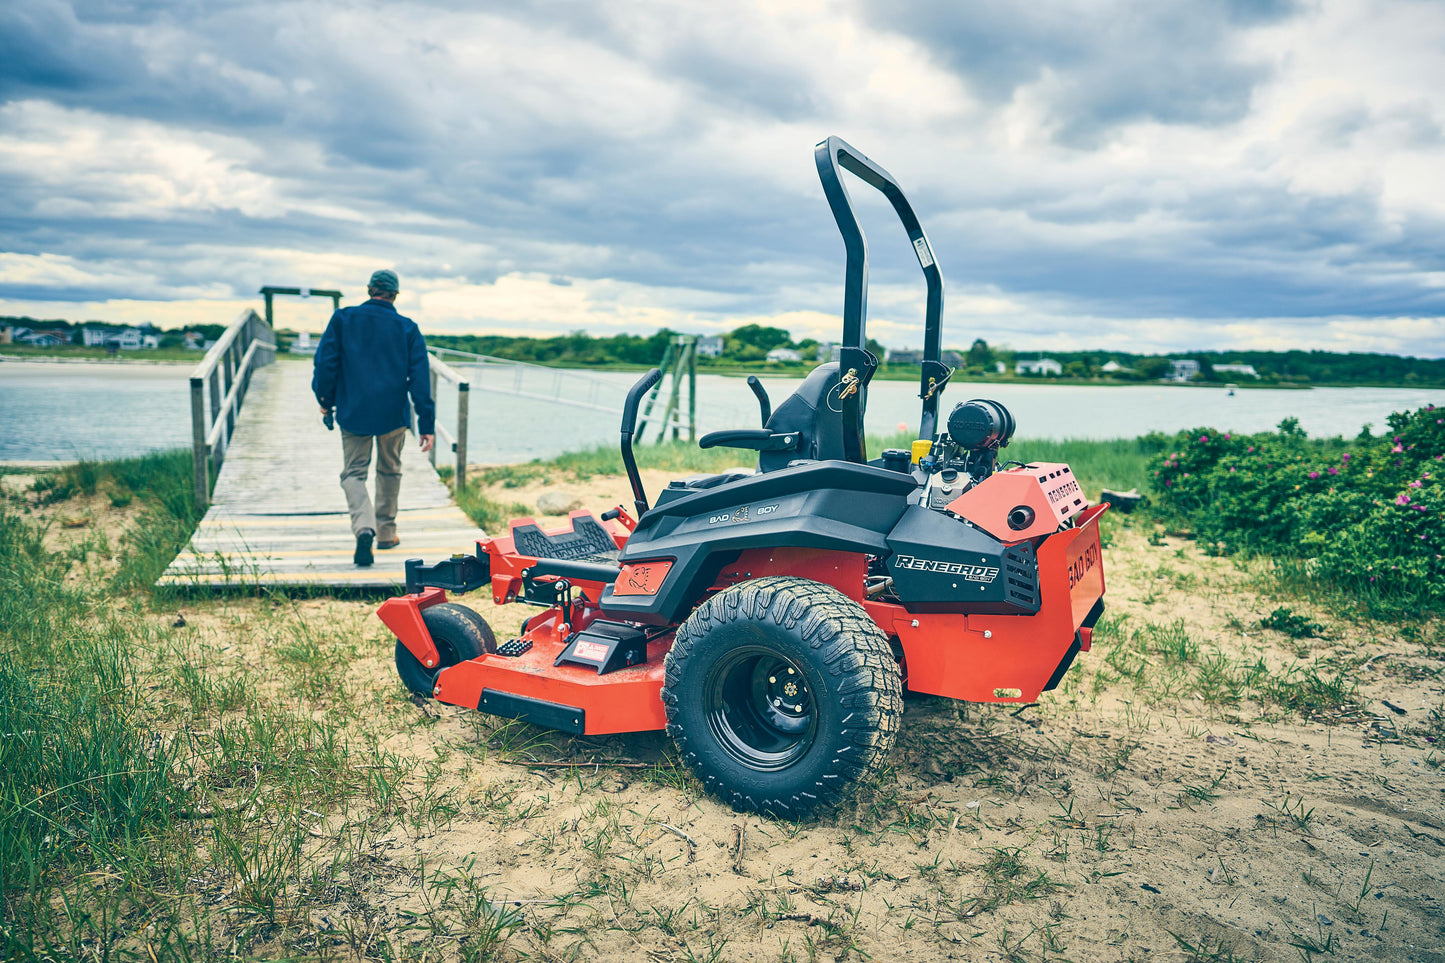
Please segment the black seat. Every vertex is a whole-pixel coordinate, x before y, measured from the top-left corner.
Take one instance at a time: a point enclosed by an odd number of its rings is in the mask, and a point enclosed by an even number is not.
[[[779,470],[798,460],[844,459],[843,428],[839,395],[839,363],[829,362],[815,368],[789,397],[779,405],[765,426],[773,434],[798,434],[798,444],[785,450],[759,451],[758,466],[760,472]]]

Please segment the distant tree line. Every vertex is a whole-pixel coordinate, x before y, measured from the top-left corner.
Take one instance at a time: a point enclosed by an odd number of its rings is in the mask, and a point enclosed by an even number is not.
[[[1017,377],[1016,363],[1045,357],[1059,363],[1062,378],[1116,382],[1154,382],[1170,375],[1176,361],[1194,361],[1199,366],[1191,381],[1227,383],[1445,386],[1445,359],[1425,359],[1375,353],[1312,351],[1195,351],[1165,355],[1109,351],[1022,351],[976,339],[969,347],[944,350],[943,360],[970,378]],[[666,327],[646,336],[622,334],[596,338],[583,331],[548,337],[520,337],[493,335],[428,335],[428,344],[497,357],[540,364],[573,367],[657,364],[676,332]],[[806,368],[831,358],[833,344],[809,338],[795,340],[787,329],[754,324],[740,326],[722,336],[717,356],[701,355],[698,362],[704,367]],[[88,326],[120,332],[131,325],[0,316],[0,325],[65,332],[70,343],[81,343],[81,328]],[[163,331],[139,324],[159,335],[161,348],[179,346],[186,331],[193,331],[212,341],[226,329],[222,324],[195,324]],[[889,357],[884,369],[904,370],[916,364],[920,351],[889,351],[872,338],[867,345],[879,358]],[[782,347],[797,352],[799,361],[767,362],[768,353]],[[1220,366],[1251,366],[1256,374],[1215,370]]]
[[[974,378],[1015,377],[1015,364],[1022,359],[1050,358],[1059,363],[1064,378],[1124,382],[1156,381],[1170,376],[1175,361],[1194,360],[1200,368],[1191,380],[1211,383],[1330,384],[1445,386],[1445,359],[1424,359],[1374,353],[1340,353],[1324,351],[1197,351],[1164,355],[1109,351],[1027,351],[992,346],[978,338],[967,348],[945,349],[944,360]],[[545,338],[480,335],[428,335],[429,344],[514,360],[559,366],[656,365],[676,331],[665,328],[645,337],[623,334],[596,338],[581,331]],[[832,345],[809,338],[794,340],[786,329],[749,323],[723,335],[719,356],[699,358],[701,366],[790,367],[789,363],[765,362],[769,352],[781,347],[798,351],[803,368],[830,359]],[[894,351],[884,369],[904,369],[917,363],[918,351]],[[1215,371],[1215,365],[1249,365],[1257,372],[1254,376],[1237,371]],[[867,347],[882,359],[888,351],[872,338]]]

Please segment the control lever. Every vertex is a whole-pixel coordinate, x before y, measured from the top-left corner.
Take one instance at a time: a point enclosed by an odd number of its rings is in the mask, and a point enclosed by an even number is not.
[[[759,403],[761,412],[761,423],[765,428],[771,416],[772,411],[769,397],[760,380],[754,375],[749,375],[747,379],[748,386],[756,397]]]

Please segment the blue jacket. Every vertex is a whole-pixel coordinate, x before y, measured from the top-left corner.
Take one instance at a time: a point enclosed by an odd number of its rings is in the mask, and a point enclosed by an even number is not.
[[[373,298],[358,306],[343,308],[333,314],[314,356],[313,393],[321,405],[336,408],[336,420],[347,433],[378,436],[408,425],[406,398],[409,392],[416,411],[419,435],[435,434],[435,407],[430,391],[429,363],[423,338],[415,322],[399,314],[390,302]]]

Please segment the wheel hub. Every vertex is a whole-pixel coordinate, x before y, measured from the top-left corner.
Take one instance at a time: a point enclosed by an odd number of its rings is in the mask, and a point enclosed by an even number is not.
[[[816,720],[811,694],[799,667],[780,653],[765,646],[749,646],[732,651],[711,668],[706,684],[709,723],[723,748],[736,760],[755,770],[772,771],[791,765],[804,755],[814,740]]]

